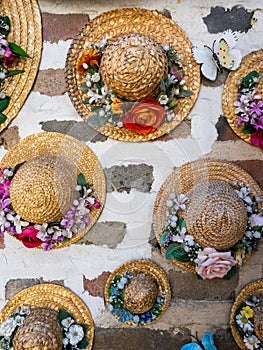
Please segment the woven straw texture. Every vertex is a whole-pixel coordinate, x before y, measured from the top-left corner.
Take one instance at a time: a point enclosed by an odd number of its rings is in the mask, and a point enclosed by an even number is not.
[[[3,308],[0,315],[0,324],[6,320],[10,314],[12,314],[17,307],[22,306],[30,306],[31,309],[38,308],[49,308],[58,311],[59,309],[63,309],[69,312],[74,318],[76,323],[81,324],[86,324],[89,328],[86,337],[89,343],[89,344],[86,350],[91,350],[94,336],[94,324],[90,313],[86,305],[82,301],[81,299],[68,289],[59,285],[49,284],[38,284],[23,290],[15,295]]]
[[[166,295],[166,302],[162,306],[162,312],[160,316],[155,319],[156,320],[160,317],[167,308],[171,297],[171,292],[168,279],[164,271],[156,264],[150,261],[144,260],[135,260],[126,263],[122,265],[114,271],[112,272],[107,281],[105,286],[104,295],[106,305],[110,304],[109,303],[108,298],[108,290],[112,282],[116,275],[120,275],[124,274],[128,269],[132,275],[146,275],[150,276],[149,280],[146,276],[147,282],[147,288],[143,287],[141,284],[146,281],[144,277],[140,277],[137,280],[138,284],[136,287],[134,283],[130,289],[129,286],[131,283],[125,287],[125,292],[127,287],[128,288],[128,298],[123,296],[127,304],[127,298],[128,300],[128,305],[132,310],[139,309],[139,313],[143,313],[146,308],[150,309],[152,305],[152,301],[153,295],[156,295],[156,282],[157,284],[157,293],[158,295],[165,291]],[[146,299],[142,298],[143,294],[148,296],[151,295],[151,303]],[[125,323],[133,326],[133,321],[131,320],[124,322]],[[140,294],[138,293],[140,286],[145,290]],[[133,299],[132,291],[136,290],[136,294]],[[149,286],[151,286],[151,291],[149,291]],[[156,301],[156,297],[154,301]]]
[[[105,178],[103,170],[96,155],[83,143],[73,137],[63,134],[52,132],[44,132],[29,136],[11,148],[7,154],[3,158],[0,164],[0,167],[11,166],[22,163],[38,156],[45,156],[47,155],[57,157],[57,159],[66,159],[71,165],[71,170],[73,166],[74,174],[83,173],[87,182],[92,183],[93,187],[97,194],[98,200],[101,204],[101,208],[91,211],[89,224],[86,228],[81,230],[73,237],[69,241],[56,244],[53,249],[67,246],[79,240],[91,228],[98,218],[102,210],[105,201],[106,189]]]
[[[239,347],[243,350],[247,350],[247,348],[244,343],[236,327],[235,326],[235,315],[236,311],[239,306],[244,300],[246,298],[251,294],[258,296],[260,293],[262,296],[263,290],[263,280],[258,280],[247,285],[240,293],[237,297],[231,309],[230,320],[230,325],[232,334],[235,340]]]
[[[128,34],[117,38],[106,47],[104,54],[101,60],[100,69],[103,80],[109,89],[113,91],[119,96],[131,101],[141,100],[142,98],[149,97],[155,98],[159,92],[160,80],[166,78],[168,71],[168,67],[166,55],[158,44],[150,38],[140,34]]]
[[[75,65],[78,58],[87,47],[89,43],[94,43],[99,42],[105,38],[110,42],[120,36],[133,33],[139,33],[148,36],[158,44],[170,44],[183,59],[186,85],[187,89],[194,93],[189,97],[179,100],[176,116],[171,122],[162,124],[157,130],[147,135],[143,135],[135,133],[124,128],[114,127],[108,122],[97,130],[106,136],[123,141],[146,141],[157,138],[167,133],[173,129],[188,115],[196,100],[199,91],[200,83],[200,67],[194,60],[192,56],[191,49],[192,45],[184,31],[174,22],[157,11],[153,11],[135,8],[124,8],[108,12],[101,15],[89,22],[77,36],[73,40],[68,52],[66,64],[66,79],[68,92],[72,102],[77,111],[85,121],[91,113],[90,108],[82,103],[84,96],[79,87],[83,80],[76,73]]]
[[[255,332],[258,338],[262,341],[263,341],[263,309],[262,305],[263,299],[262,300],[263,294],[262,292],[258,297],[260,300],[260,305],[254,309],[254,322]]]
[[[204,159],[185,164],[174,171],[164,182],[159,191],[154,205],[153,216],[153,226],[156,237],[159,243],[159,241],[163,231],[163,224],[166,220],[167,200],[171,192],[186,194],[196,186],[204,182],[212,180],[219,180],[224,181],[229,184],[236,180],[245,184],[249,184],[254,195],[261,196],[261,190],[253,178],[245,171],[241,168],[229,162],[208,159]],[[175,259],[172,259],[173,262],[185,270],[195,273],[194,267],[189,263],[180,262]],[[165,254],[165,249],[162,247],[163,254]]]
[[[234,112],[236,107],[233,105],[236,99],[237,91],[237,82],[239,81],[249,73],[253,70],[257,70],[260,74],[261,78],[263,71],[263,49],[256,51],[249,54],[242,59],[242,63],[238,70],[230,72],[224,86],[222,101],[222,105],[224,114],[230,126],[235,133],[241,138],[250,144],[250,134],[246,134],[242,133],[242,131],[244,124],[239,127],[237,125],[238,116]],[[262,84],[262,77],[256,87],[259,89],[259,94],[262,94],[263,89]]]
[[[185,220],[186,226],[189,234],[194,236],[197,243],[204,247],[212,246],[216,249],[230,248],[241,239],[245,232],[247,221],[247,213],[243,202],[228,184],[222,181],[212,180],[197,185],[190,190],[186,195],[189,200],[185,212],[182,214]]]
[[[7,95],[11,97],[9,106],[7,108],[3,113],[7,115],[7,119],[4,123],[0,124],[0,131],[2,131],[16,116],[23,105],[33,85],[38,69],[40,61],[42,48],[42,28],[40,11],[37,0],[0,0],[1,14],[9,17],[11,22],[11,30],[8,36],[8,41],[14,42],[25,50],[31,58],[26,59],[22,58],[18,59],[16,65],[12,65],[12,69],[24,69],[25,72],[11,77],[6,80],[4,90]]]

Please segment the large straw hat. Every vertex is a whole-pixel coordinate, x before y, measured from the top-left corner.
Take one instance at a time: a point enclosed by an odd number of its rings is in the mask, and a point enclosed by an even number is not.
[[[236,108],[234,105],[238,92],[238,88],[237,84],[241,82],[242,78],[243,78],[249,73],[254,70],[258,71],[260,75],[259,83],[257,87],[259,91],[258,94],[262,94],[263,90],[262,83],[263,61],[263,49],[256,51],[252,52],[245,56],[242,60],[241,66],[235,71],[230,72],[224,86],[223,94],[222,99],[222,105],[225,116],[230,126],[235,133],[241,138],[247,142],[250,143],[251,134],[241,132],[244,126],[244,122],[239,126],[237,125],[238,115],[234,113]]]
[[[90,21],[74,39],[68,53],[66,65],[66,79],[70,98],[77,111],[84,120],[88,120],[91,113],[91,105],[83,104],[83,100],[88,96],[80,88],[84,78],[76,70],[76,63],[84,51],[88,49],[89,44],[99,43],[102,39],[107,39],[108,44],[102,57],[100,68],[104,83],[118,95],[129,100],[138,101],[146,97],[156,97],[158,92],[161,79],[167,76],[167,58],[160,46],[169,44],[182,58],[185,84],[186,88],[192,91],[192,95],[179,100],[175,118],[168,122],[165,122],[155,130],[145,135],[108,123],[96,128],[100,132],[109,137],[124,141],[145,141],[159,137],[173,129],[187,116],[194,104],[199,90],[200,82],[200,76],[199,67],[193,59],[191,51],[191,43],[183,30],[174,22],[157,11],[134,8],[123,8],[104,13]]]
[[[4,90],[7,95],[11,97],[9,105],[4,111],[4,113],[7,117],[7,119],[4,123],[0,124],[0,132],[4,129],[18,113],[23,105],[31,89],[35,79],[40,61],[42,48],[42,28],[40,11],[37,0],[1,0],[1,15],[10,17],[11,30],[8,36],[8,41],[13,42],[23,48],[27,52],[30,57],[28,60],[23,58],[16,60],[16,64],[12,66],[12,69],[23,69],[24,73],[16,75],[6,79]]]
[[[79,173],[82,173],[88,183],[92,184],[97,200],[101,205],[97,208],[92,208],[89,214],[90,221],[85,228],[78,228],[77,232],[73,232],[73,236],[69,240],[65,240],[54,245],[54,249],[66,246],[75,242],[83,236],[92,226],[100,215],[105,199],[105,179],[103,170],[97,158],[94,154],[85,144],[70,136],[58,133],[44,133],[46,132],[29,136],[16,145],[5,155],[0,164],[1,168],[9,166],[13,167],[19,164],[23,163],[16,171],[11,181],[10,190],[10,197],[12,206],[14,210],[23,220],[33,224],[37,224],[42,225],[59,221],[68,210],[72,207],[76,194],[77,178]],[[14,236],[19,239],[19,234]]]
[[[62,347],[62,339],[66,337],[62,332],[62,327],[59,318],[59,310],[63,310],[70,314],[76,324],[85,324],[88,329],[85,338],[88,343],[86,350],[91,350],[94,334],[94,324],[90,312],[84,303],[72,292],[68,289],[59,285],[49,284],[38,284],[23,290],[16,294],[3,308],[0,315],[0,326],[12,315],[22,308],[27,311],[21,313],[25,318],[23,323],[18,327],[14,334],[13,345],[13,350],[60,350]],[[28,310],[29,306],[30,314]]]
[[[153,218],[153,227],[156,236],[159,242],[164,231],[164,226],[167,221],[167,202],[170,198],[171,193],[179,195],[182,194],[189,198],[184,202],[185,210],[179,209],[178,215],[184,219],[187,232],[185,234],[191,235],[201,248],[212,248],[216,250],[229,250],[244,236],[248,220],[248,216],[245,203],[235,192],[233,186],[233,182],[242,183],[250,186],[253,195],[260,196],[261,192],[260,188],[251,176],[241,168],[229,162],[208,159],[204,159],[188,163],[176,169],[166,180],[158,193],[154,207]],[[183,262],[173,258],[172,261],[187,271],[195,272],[193,261],[191,262]],[[167,247],[161,242],[163,252],[165,252]]]
[[[169,283],[165,272],[157,265],[151,261],[143,260],[135,260],[122,265],[114,271],[112,273],[107,280],[104,293],[106,304],[113,314],[118,320],[127,324],[139,326],[157,319],[167,308],[171,295]]]
[[[243,288],[237,297],[231,309],[230,320],[230,325],[232,334],[234,338],[240,349],[247,350],[246,341],[244,337],[245,333],[251,333],[246,337],[252,336],[251,340],[255,341],[255,336],[262,348],[263,344],[263,279],[256,281],[252,282]],[[252,328],[242,334],[240,324],[244,323],[243,322],[247,324],[252,323]],[[238,315],[242,314],[242,308],[246,308],[242,318],[238,324],[236,320],[240,318]]]

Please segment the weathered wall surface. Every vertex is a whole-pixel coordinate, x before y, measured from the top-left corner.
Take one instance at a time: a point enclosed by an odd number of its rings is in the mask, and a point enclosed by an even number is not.
[[[230,28],[239,31],[239,48],[243,55],[263,47],[263,0],[238,1],[174,0],[125,0],[99,1],[85,0],[38,0],[42,13],[44,42],[41,65],[34,87],[20,113],[0,136],[3,144],[0,149],[1,158],[11,146],[30,134],[46,131],[56,131],[71,135],[85,142],[99,158],[107,177],[107,198],[103,212],[94,228],[78,243],[57,251],[45,252],[27,249],[10,237],[0,238],[0,309],[13,294],[30,285],[48,281],[65,285],[81,297],[87,304],[94,318],[96,328],[94,350],[113,349],[177,349],[197,331],[200,337],[205,331],[212,331],[219,350],[237,349],[229,330],[229,316],[231,306],[236,295],[247,283],[263,277],[263,248],[261,247],[230,281],[219,280],[201,281],[191,274],[182,271],[162,257],[152,231],[152,212],[155,199],[160,186],[173,169],[189,161],[206,157],[233,161],[252,174],[262,188],[263,184],[263,154],[261,150],[244,142],[233,133],[222,115],[221,99],[226,73],[212,83],[203,78],[198,99],[188,118],[169,134],[153,142],[137,143],[125,143],[112,140],[100,135],[83,122],[75,110],[66,92],[64,73],[66,55],[72,39],[88,20],[105,11],[122,7],[137,7],[170,11],[172,17],[184,30],[194,45],[211,44],[223,30]],[[129,260],[141,258],[151,259],[163,267],[168,274],[172,289],[172,301],[165,315],[157,322],[138,330],[125,327],[118,323],[104,307],[103,288],[110,271]]]

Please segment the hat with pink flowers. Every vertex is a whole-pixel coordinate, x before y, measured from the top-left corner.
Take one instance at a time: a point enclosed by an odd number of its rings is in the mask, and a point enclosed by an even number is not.
[[[241,265],[256,248],[262,236],[263,219],[261,210],[260,189],[253,177],[241,168],[229,162],[207,159],[188,163],[178,168],[169,176],[160,189],[154,206],[153,225],[156,236],[167,259],[171,260],[182,268],[198,274],[202,279],[223,278],[231,278],[237,267]]]

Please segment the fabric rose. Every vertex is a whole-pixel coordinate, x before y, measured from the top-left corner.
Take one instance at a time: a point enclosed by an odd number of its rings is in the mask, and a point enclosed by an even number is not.
[[[23,230],[22,233],[16,235],[16,239],[17,237],[20,241],[21,240],[25,247],[30,248],[34,248],[40,246],[42,242],[38,237],[37,239],[37,235],[39,231],[32,226],[29,226]]]
[[[139,134],[143,134],[145,135],[155,131],[162,123],[164,119],[165,115],[165,110],[156,100],[149,98],[145,98],[140,102],[136,104],[123,116],[122,121],[123,125],[126,129],[130,130]]]
[[[198,275],[199,275],[204,279],[222,278],[231,270],[232,266],[236,265],[237,261],[232,257],[230,252],[219,252],[213,248],[204,248],[200,253],[199,251],[196,261],[195,261],[197,265],[195,269]]]

